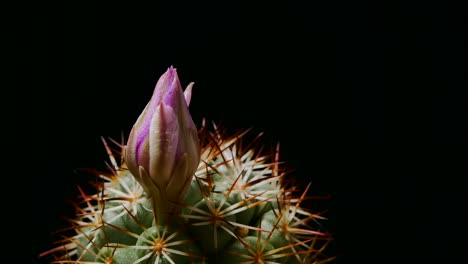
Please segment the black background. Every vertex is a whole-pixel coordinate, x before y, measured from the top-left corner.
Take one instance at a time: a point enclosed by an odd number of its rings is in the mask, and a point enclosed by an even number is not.
[[[311,194],[332,196],[316,205],[329,209],[325,226],[336,235],[329,254],[340,256],[336,263],[380,263],[390,261],[401,263],[421,263],[426,260],[440,260],[444,263],[460,263],[467,260],[464,231],[466,200],[466,42],[462,9],[447,2],[393,3],[388,4],[318,1],[306,4],[301,1],[280,1],[263,5],[241,4],[233,2],[209,3],[186,3],[143,5],[130,4],[88,5],[53,5],[36,26],[38,42],[38,81],[41,85],[42,128],[40,161],[44,169],[33,181],[33,263],[39,252],[49,249],[56,237],[51,237],[50,232],[67,225],[61,217],[71,215],[73,210],[67,201],[78,194],[76,186],[90,179],[73,171],[78,168],[105,168],[106,155],[99,136],[117,139],[126,135],[151,95],[157,79],[172,64],[177,70],[183,86],[195,81],[191,107],[193,118],[198,125],[203,118],[219,122],[231,130],[253,127],[255,133],[265,131],[265,144],[281,142],[282,158],[294,170],[290,175],[303,183],[312,182]]]

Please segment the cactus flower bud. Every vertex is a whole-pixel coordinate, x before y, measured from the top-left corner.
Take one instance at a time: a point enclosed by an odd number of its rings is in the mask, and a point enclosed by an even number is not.
[[[190,102],[192,83],[188,87],[184,93],[183,91],[176,70],[171,66],[160,78],[157,83],[151,99],[134,125],[130,133],[125,153],[125,160],[129,170],[152,199],[158,215],[168,214],[174,211],[175,207],[174,203],[183,199],[200,161],[200,145],[196,127],[189,112],[188,106]]]

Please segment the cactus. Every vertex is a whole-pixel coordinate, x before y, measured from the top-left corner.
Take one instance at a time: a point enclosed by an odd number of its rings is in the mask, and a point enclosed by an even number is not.
[[[42,253],[41,257],[51,256],[53,263],[284,263],[328,263],[335,258],[326,256],[325,251],[331,239],[331,235],[322,230],[320,223],[325,218],[301,205],[308,195],[310,184],[303,190],[295,186],[279,158],[279,144],[268,154],[264,154],[264,147],[260,142],[261,133],[246,144],[242,142],[250,133],[249,129],[230,135],[216,124],[208,125],[204,119],[199,129],[195,129],[188,110],[192,84],[183,93],[175,70],[171,67],[159,80],[152,98],[133,128],[126,145],[112,140],[102,139],[109,158],[109,171],[98,172],[93,194],[87,194],[79,187],[80,196],[76,200],[76,216],[71,219],[71,228],[64,231],[58,246]],[[168,155],[172,151],[177,154]]]

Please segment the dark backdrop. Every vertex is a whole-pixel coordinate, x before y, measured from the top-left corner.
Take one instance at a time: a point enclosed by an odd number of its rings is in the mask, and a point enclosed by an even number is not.
[[[129,130],[150,97],[157,79],[171,65],[177,68],[182,85],[195,81],[191,109],[195,121],[198,125],[203,117],[221,123],[229,129],[253,127],[256,132],[265,131],[264,143],[281,142],[282,158],[294,171],[290,174],[303,182],[312,182],[311,194],[332,195],[319,205],[329,209],[326,227],[337,235],[329,253],[339,255],[337,263],[379,263],[390,261],[401,263],[422,263],[422,259],[439,259],[445,262],[466,256],[460,243],[463,231],[462,202],[466,197],[466,160],[461,153],[466,153],[466,43],[461,9],[447,3],[383,4],[289,1],[279,1],[265,5],[229,3],[138,5],[134,4],[54,5],[36,26],[39,50],[38,67],[42,109],[47,110],[41,117],[41,160],[44,170],[32,181],[33,257],[51,247],[51,232],[67,225],[61,217],[69,215],[74,211],[66,201],[78,195],[77,186],[89,179],[73,171],[81,167],[103,168],[106,155],[99,136],[118,138],[128,135]]]

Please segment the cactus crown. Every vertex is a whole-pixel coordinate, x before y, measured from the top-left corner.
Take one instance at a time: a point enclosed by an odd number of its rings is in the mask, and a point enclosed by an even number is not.
[[[58,240],[58,246],[41,254],[42,258],[51,257],[53,263],[104,263],[108,264],[131,263],[311,263],[328,263],[334,258],[325,256],[325,250],[332,237],[322,229],[320,222],[325,218],[303,206],[303,201],[308,198],[309,184],[301,191],[288,176],[286,168],[279,158],[279,144],[269,152],[260,142],[261,133],[245,144],[243,140],[250,134],[249,130],[229,135],[215,124],[209,127],[204,119],[197,132],[201,147],[200,160],[194,174],[179,188],[173,185],[162,193],[156,168],[150,178],[142,168],[132,164],[134,170],[129,170],[124,158],[126,146],[113,140],[102,139],[109,158],[108,171],[95,173],[94,193],[88,194],[79,188],[80,194],[75,204],[76,214],[70,221],[70,228],[62,232],[62,239]],[[150,141],[148,147],[156,157],[166,158],[165,154],[153,148]],[[170,117],[165,109],[160,118]],[[175,127],[168,122],[164,127]],[[193,148],[180,148],[191,152]],[[184,99],[189,103],[190,95]],[[166,202],[161,203],[162,196]]]

